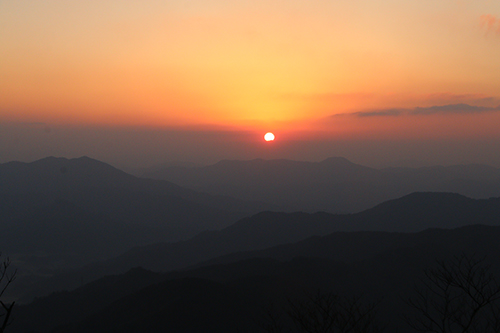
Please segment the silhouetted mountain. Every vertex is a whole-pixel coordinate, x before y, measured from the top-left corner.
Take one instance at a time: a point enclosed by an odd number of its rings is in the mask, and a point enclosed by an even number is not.
[[[0,241],[3,253],[9,253],[18,265],[34,270],[44,268],[39,264],[44,262],[46,267],[77,266],[83,263],[116,255],[134,246],[163,241],[175,241],[188,238],[208,229],[219,229],[230,225],[242,217],[250,215],[270,206],[261,203],[247,202],[227,197],[210,195],[183,188],[170,182],[137,178],[104,163],[85,157],[74,159],[49,157],[32,163],[11,162],[0,165]]]
[[[479,255],[498,253],[500,229],[496,227],[475,226],[452,230],[434,229],[415,234],[391,233],[386,231],[410,232],[433,228],[454,228],[473,224],[500,225],[500,198],[472,199],[453,193],[414,193],[382,203],[359,213],[342,215],[323,213],[281,213],[265,211],[240,220],[243,215],[266,206],[262,204],[195,192],[169,182],[134,177],[95,160],[84,158],[73,160],[49,158],[32,163],[7,163],[0,166],[0,238],[3,250],[14,252],[13,261],[37,274],[53,274],[56,267],[78,266],[94,258],[102,258],[138,245],[161,241],[152,245],[138,246],[120,256],[46,279],[21,276],[9,290],[29,296],[53,290],[70,289],[106,274],[118,274],[139,266],[157,271],[171,271],[162,274],[136,269],[126,274],[104,278],[70,292],[60,292],[18,308],[12,332],[84,332],[191,331],[259,331],[254,320],[270,302],[285,304],[287,298],[307,295],[312,289],[331,290],[348,294],[370,294],[371,300],[383,297],[389,302],[381,308],[385,315],[401,310],[400,299],[411,287],[422,268],[429,267],[437,257],[445,259],[463,252]],[[248,162],[223,161],[214,166],[202,168],[206,172],[201,179],[213,178],[209,187],[239,191],[242,196],[297,207],[311,203],[345,208],[353,202],[362,206],[410,188],[447,187],[484,191],[482,184],[496,184],[497,169],[479,166],[442,167],[417,169],[397,168],[378,170],[355,165],[344,159],[333,158],[319,163],[256,160]],[[169,240],[186,238],[203,230],[216,228],[184,241],[164,243]]]
[[[353,221],[349,230],[372,230],[408,232],[413,231],[420,231],[429,228],[453,228],[461,226],[476,224],[495,225],[500,224],[500,198],[480,199],[471,199],[461,195],[452,193],[420,193],[411,194],[398,199],[387,201],[373,208],[357,214],[352,215]]]
[[[325,211],[339,213],[358,212],[385,201],[397,198],[418,191],[453,192],[476,198],[500,197],[500,169],[482,165],[460,165],[447,167],[403,168],[395,168],[375,169],[355,164],[343,158],[330,158],[320,162],[304,162],[283,160],[222,161],[211,166],[199,167],[169,167],[147,173],[145,177],[168,180],[180,185],[210,193],[228,195],[247,200],[261,200],[278,205],[284,210],[291,211],[303,210],[308,211]]]
[[[50,330],[54,327],[64,324],[82,320],[90,313],[94,313],[104,309],[113,302],[121,298],[138,291],[145,287],[164,280],[165,278],[162,274],[150,272],[140,268],[135,268],[122,275],[107,276],[96,281],[85,285],[71,292],[65,291],[54,293],[47,297],[43,298],[35,299],[30,306],[22,307],[22,311],[14,322],[14,327],[20,331],[29,331],[34,330],[42,332]]]
[[[223,230],[203,233],[189,240],[176,243],[165,243],[136,248],[114,259],[110,259],[103,265],[108,269],[122,269],[140,265],[151,270],[164,270],[178,269],[205,260],[228,253],[264,248],[276,245],[296,242],[314,235],[326,235],[336,231],[396,231],[403,232],[420,231],[430,228],[454,228],[473,224],[500,225],[500,198],[475,200],[457,194],[443,193],[415,193],[404,197],[384,203],[360,213],[347,215],[337,215],[325,213],[291,213],[263,212],[241,220]]]
[[[100,263],[95,263],[75,272],[57,276],[50,280],[37,282],[35,289],[26,294],[26,296],[40,294],[42,290],[46,292],[62,287],[72,289],[82,281],[90,281],[104,275],[121,273],[133,267],[139,266],[156,271],[166,271],[185,268],[228,254],[228,262],[249,258],[247,254],[237,252],[265,249],[277,245],[294,243],[312,236],[322,236],[337,231],[398,231],[402,232],[421,231],[430,228],[452,228],[480,223],[486,225],[500,225],[500,198],[479,200],[467,198],[458,194],[442,193],[416,193],[387,202],[360,213],[347,215],[336,215],[325,213],[292,213],[262,212],[251,217],[245,218],[222,230],[206,232],[188,240],[174,243],[161,243],[135,248],[119,256]],[[378,248],[385,249],[385,245],[389,244],[388,240],[374,247],[373,252]],[[335,243],[341,245],[346,243],[339,238]],[[349,251],[358,252],[353,246]]]
[[[30,163],[14,162],[0,164],[0,194],[6,193],[10,195],[18,194],[37,193],[49,194],[53,196],[70,194],[77,195],[77,200],[82,198],[74,193],[82,189],[93,189],[97,192],[103,189],[124,190],[174,196],[195,202],[203,205],[221,209],[246,212],[259,211],[271,206],[260,203],[237,200],[230,197],[213,196],[187,189],[166,181],[157,181],[135,177],[102,162],[86,157],[72,159],[50,157]],[[88,200],[92,200],[84,196]]]
[[[292,243],[306,238],[313,235],[325,235],[340,229],[339,226],[331,219],[336,217],[326,213],[292,213],[262,212],[251,217],[242,219],[235,224],[220,231],[206,231],[189,240],[172,243],[160,243],[134,248],[115,258],[90,265],[76,271],[58,275],[48,280],[40,280],[28,287],[24,287],[23,301],[29,300],[34,296],[39,295],[62,288],[71,289],[81,284],[108,274],[115,274],[124,272],[130,268],[140,266],[151,270],[164,271],[183,268],[191,265],[232,252],[267,248],[279,244]],[[339,220],[344,219],[340,215]]]
[[[379,318],[389,324],[387,332],[406,331],[400,315],[410,310],[404,299],[412,293],[413,287],[423,276],[423,269],[435,266],[437,260],[448,260],[462,253],[475,254],[476,258],[488,257],[485,263],[493,265],[489,272],[500,277],[500,257],[493,254],[500,252],[500,228],[476,225],[451,230],[431,229],[413,234],[374,232],[336,233],[327,236],[311,238],[295,244],[284,245],[264,251],[255,252],[245,260],[229,263],[212,265],[195,269],[168,273],[161,276],[145,271],[135,270],[124,275],[104,278],[71,292],[58,293],[46,298],[41,298],[29,305],[18,307],[10,331],[15,332],[157,332],[168,330],[178,332],[259,332],[259,324],[271,303],[278,307],[286,305],[288,299],[310,296],[319,290],[336,292],[346,296],[361,295],[368,301],[379,300]],[[124,286],[131,286],[130,293],[124,296]],[[69,321],[60,315],[68,312]],[[110,281],[122,281],[117,287]],[[149,280],[151,285],[141,289]]]

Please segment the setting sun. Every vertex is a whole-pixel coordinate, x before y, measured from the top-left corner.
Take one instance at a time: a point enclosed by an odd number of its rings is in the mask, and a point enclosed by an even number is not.
[[[265,141],[274,141],[275,139],[275,135],[273,133],[269,132],[265,134],[264,137]]]
[[[116,165],[133,168],[182,161],[205,164],[227,159],[282,158],[317,161],[336,155],[375,166],[385,165],[391,161],[416,160],[422,165],[433,164],[478,163],[499,166],[500,78],[500,1],[473,0],[397,1],[228,1],[173,1],[48,1],[3,0],[0,5],[0,163],[15,160],[32,161],[49,155],[72,157],[88,155]]]

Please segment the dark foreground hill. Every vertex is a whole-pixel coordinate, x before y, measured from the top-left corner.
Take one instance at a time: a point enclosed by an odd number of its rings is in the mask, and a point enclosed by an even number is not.
[[[365,210],[385,201],[403,196],[415,192],[452,192],[475,198],[500,197],[500,169],[483,165],[460,165],[445,167],[439,166],[420,168],[397,168],[375,169],[355,164],[343,158],[330,158],[320,162],[306,162],[286,160],[265,160],[259,159],[247,161],[227,160],[206,167],[168,167],[146,173],[145,177],[168,180],[185,187],[204,191],[208,193],[228,195],[246,200],[260,200],[279,205],[284,211],[325,211],[335,213],[350,213]]]
[[[454,228],[473,224],[500,225],[500,198],[494,198],[481,200],[471,199],[457,194],[443,193],[414,193],[402,198],[386,202],[366,211],[357,214],[339,215],[324,213],[316,213],[312,214],[300,212],[294,213],[264,212],[245,218],[222,230],[205,232],[185,241],[169,243],[159,243],[132,249],[117,257],[98,263],[93,264],[74,272],[58,275],[51,279],[39,281],[30,288],[24,288],[24,301],[28,300],[32,297],[63,288],[71,289],[79,285],[82,281],[87,282],[105,275],[122,273],[133,267],[139,266],[156,271],[166,271],[185,268],[228,254],[228,262],[249,258],[242,251],[262,250],[277,245],[294,243],[312,236],[323,236],[338,231],[368,231],[411,232],[420,231],[430,228]],[[335,243],[343,244],[342,238]]]
[[[477,260],[489,265],[488,272],[500,279],[500,241],[500,227],[475,225],[450,230],[432,229],[417,233],[358,232],[350,233],[335,233],[327,236],[311,238],[298,243],[247,254],[247,259],[225,264],[215,264],[190,270],[173,272],[161,275],[137,268],[123,275],[106,277],[70,292],[57,293],[16,309],[11,332],[254,332],[261,332],[260,324],[264,321],[272,303],[277,310],[287,305],[288,301],[313,295],[319,290],[323,292],[331,291],[349,297],[353,295],[362,296],[363,302],[378,301],[377,319],[387,324],[386,332],[412,332],[401,318],[401,314],[412,315],[411,309],[404,300],[415,296],[413,287],[424,276],[423,270],[432,267],[440,260],[450,261],[464,253]]]

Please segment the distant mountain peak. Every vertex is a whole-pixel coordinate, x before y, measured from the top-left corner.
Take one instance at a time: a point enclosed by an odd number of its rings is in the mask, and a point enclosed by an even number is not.
[[[413,192],[399,199],[395,199],[398,200],[408,198],[422,198],[428,200],[433,200],[437,198],[451,198],[455,199],[460,198],[464,198],[471,199],[463,195],[457,193],[445,192]]]
[[[52,163],[59,163],[85,161],[90,161],[102,164],[107,164],[104,162],[102,162],[84,155],[80,157],[76,158],[70,158],[62,157],[50,156],[43,158],[40,159],[26,164],[33,164]]]
[[[100,161],[99,161],[95,159],[89,157],[85,155],[82,156],[78,158],[74,158],[73,160],[88,161],[96,161],[101,163],[105,163]]]
[[[476,200],[457,193],[441,192],[415,192],[396,199],[386,201],[372,208],[365,211],[366,212],[392,212],[404,210],[413,211],[416,213],[426,209],[431,206],[441,206],[460,207],[466,202],[475,202]]]
[[[106,163],[85,156],[71,159],[60,157],[50,156],[30,163],[18,162],[14,164],[6,164],[0,165],[0,182],[3,185],[2,192],[11,190],[17,193],[25,191],[32,192],[37,192],[58,191],[64,189],[68,190],[72,188],[102,186],[123,186],[130,185],[134,181],[134,177]]]
[[[475,200],[473,199],[457,193],[445,192],[414,192],[399,198],[387,201],[379,205],[386,205],[399,204],[407,202],[415,203],[434,202],[432,203],[447,202],[470,201]]]
[[[30,163],[25,163],[33,166],[58,167],[77,166],[81,166],[86,168],[91,167],[96,168],[100,168],[113,169],[120,172],[122,172],[112,166],[104,162],[91,158],[87,156],[82,156],[77,158],[73,158],[59,157],[50,156]]]
[[[340,164],[349,165],[353,165],[356,164],[343,157],[329,157],[319,163],[326,164]]]
[[[66,162],[70,159],[63,157],[47,156],[49,157],[42,158],[29,163],[24,163],[27,164],[35,165],[40,164],[53,164],[57,163]]]

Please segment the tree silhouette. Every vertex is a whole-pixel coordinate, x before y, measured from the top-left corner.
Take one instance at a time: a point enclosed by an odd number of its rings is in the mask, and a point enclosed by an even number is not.
[[[430,269],[425,271],[425,277],[422,281],[424,285],[415,289],[417,295],[409,299],[407,303],[416,311],[414,316],[405,318],[408,324],[418,332],[432,332],[445,333],[466,332],[470,333],[479,332],[483,333],[500,331],[499,301],[500,297],[500,285],[491,272],[490,266],[485,264],[484,260],[462,254],[449,262],[443,261],[438,262],[437,268]]]
[[[291,327],[287,328],[286,332],[325,333],[374,333],[383,332],[383,328],[376,323],[375,317],[377,304],[373,303],[366,304],[362,303],[360,298],[356,297],[350,298],[344,298],[334,293],[324,293],[318,292],[315,296],[302,300],[288,300],[288,306],[284,312],[280,313],[276,311],[269,311],[267,315],[267,320],[263,326],[266,332],[272,332],[277,333],[285,331],[283,320],[284,314],[291,322]]]
[[[10,259],[7,257],[0,265],[0,318],[0,333],[4,333],[9,321],[15,302],[8,304],[1,300],[2,297],[9,286],[15,279],[17,270],[12,271],[9,268],[11,264]]]

